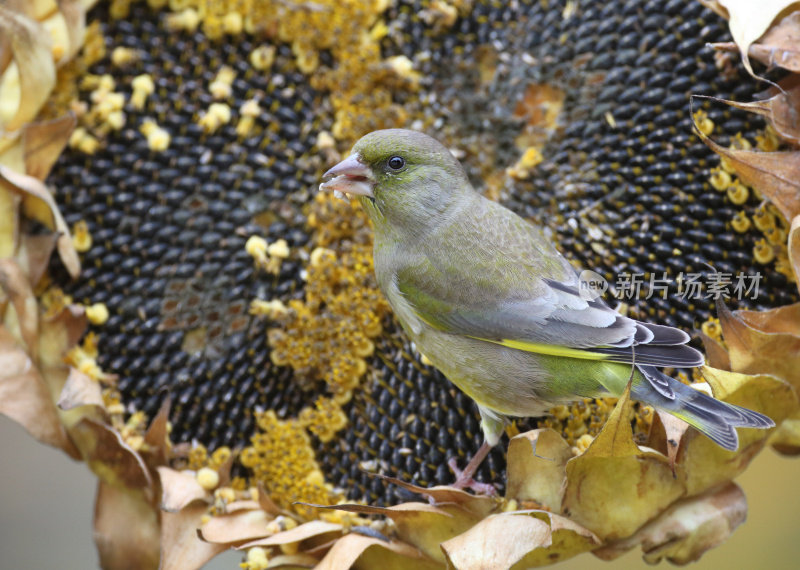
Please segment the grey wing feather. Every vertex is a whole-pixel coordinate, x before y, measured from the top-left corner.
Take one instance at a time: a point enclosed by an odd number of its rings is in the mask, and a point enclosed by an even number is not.
[[[607,354],[613,361],[651,366],[694,367],[704,363],[699,351],[685,345],[689,338],[687,334],[675,328],[638,322],[616,312],[601,299],[586,299],[580,295],[578,273],[538,229],[495,203],[480,198],[461,211],[460,215],[468,218],[449,225],[437,235],[442,242],[459,244],[459,250],[425,247],[421,260],[405,268],[396,284],[421,318],[433,326],[457,334],[496,341],[506,340],[563,346]]]

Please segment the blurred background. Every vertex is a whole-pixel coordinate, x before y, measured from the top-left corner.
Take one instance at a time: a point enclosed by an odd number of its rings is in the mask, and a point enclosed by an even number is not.
[[[62,453],[37,443],[20,426],[0,415],[0,479],[4,484],[0,489],[0,569],[34,568],[89,569],[98,567],[92,536],[92,519],[96,479],[85,464],[74,462]],[[796,568],[800,557],[800,512],[795,486],[800,479],[800,461],[783,458],[768,449],[759,455],[749,469],[737,480],[747,495],[749,506],[748,519],[724,545],[705,554],[701,560],[692,566],[693,570],[752,568]],[[611,563],[607,563],[588,555],[582,555],[555,566],[562,569],[638,569],[650,567],[643,560],[638,549]],[[241,554],[228,552],[218,557],[204,568],[238,570]]]

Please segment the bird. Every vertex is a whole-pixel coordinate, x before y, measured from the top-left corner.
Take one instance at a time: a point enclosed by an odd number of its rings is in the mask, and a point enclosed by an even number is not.
[[[663,373],[663,367],[693,368],[704,365],[703,353],[687,345],[690,336],[678,328],[634,320],[616,311],[599,296],[582,291],[579,271],[562,255],[540,227],[475,191],[458,159],[439,141],[419,131],[385,128],[359,138],[349,156],[327,171],[319,188],[342,199],[358,199],[372,223],[374,234],[373,258],[376,281],[402,327],[417,349],[451,382],[478,404],[484,442],[462,471],[451,458],[450,465],[456,476],[455,487],[491,493],[487,485],[476,482],[472,477],[492,447],[498,444],[511,418],[543,416],[554,406],[583,398],[620,397],[629,384],[632,398],[680,418],[728,451],[738,449],[737,427],[768,429],[776,424],[763,414],[716,399]]]

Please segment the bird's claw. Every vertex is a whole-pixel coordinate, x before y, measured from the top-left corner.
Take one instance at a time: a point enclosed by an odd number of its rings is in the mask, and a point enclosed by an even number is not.
[[[497,491],[493,484],[480,482],[475,480],[472,475],[458,468],[457,463],[457,458],[454,457],[448,460],[448,466],[456,476],[456,481],[449,486],[462,490],[469,489],[478,494],[490,496],[497,496]]]

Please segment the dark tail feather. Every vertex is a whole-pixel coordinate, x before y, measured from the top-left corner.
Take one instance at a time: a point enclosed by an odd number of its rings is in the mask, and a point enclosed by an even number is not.
[[[735,427],[743,427],[765,429],[774,427],[774,421],[762,414],[742,407],[717,400],[700,391],[685,385],[661,373],[662,378],[668,378],[672,389],[677,397],[673,400],[666,399],[662,396],[642,398],[648,403],[660,408],[685,421],[725,449],[735,451],[738,447],[738,436]]]

